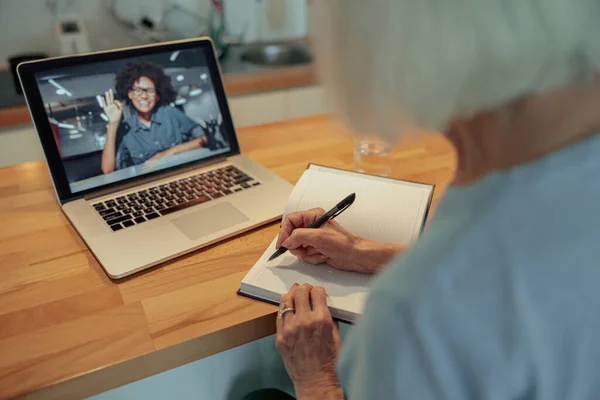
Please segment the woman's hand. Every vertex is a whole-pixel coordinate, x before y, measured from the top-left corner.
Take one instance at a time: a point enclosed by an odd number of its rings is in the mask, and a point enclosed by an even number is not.
[[[106,131],[106,142],[102,153],[101,168],[104,174],[112,173],[116,167],[116,137],[123,111],[123,106],[119,101],[114,99],[114,91],[111,89],[106,92],[104,97],[99,97],[102,99],[104,114],[109,118]]]
[[[313,264],[326,263],[337,269],[366,273],[375,273],[402,249],[400,245],[376,242],[359,238],[345,229],[334,220],[328,222],[318,229],[306,229],[326,212],[321,207],[306,211],[298,212],[289,214],[283,223],[279,235],[276,247],[282,246],[288,249],[291,253],[304,261]]]
[[[105,92],[104,101],[104,105],[103,110],[105,114],[109,119],[108,124],[119,124],[123,113],[123,106],[119,101],[114,98],[114,93],[113,89],[109,89],[109,90]]]
[[[341,348],[341,341],[338,328],[333,320],[327,304],[325,288],[319,287],[313,287],[307,284],[300,286],[296,283],[289,292],[281,297],[281,307],[295,309],[277,318],[277,327],[276,346],[282,355],[286,369],[295,386],[296,394],[299,400],[306,399],[343,399],[343,392],[337,379],[335,370],[336,360]]]

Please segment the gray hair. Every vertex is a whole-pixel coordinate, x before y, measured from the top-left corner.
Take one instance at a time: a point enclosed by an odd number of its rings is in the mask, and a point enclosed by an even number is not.
[[[471,116],[485,110],[491,110],[516,99],[557,88],[594,75],[600,66],[600,0],[315,0],[313,7],[313,39],[322,78],[333,109],[357,133],[372,132],[396,141],[399,136],[399,127],[409,124],[443,131],[454,118]]]

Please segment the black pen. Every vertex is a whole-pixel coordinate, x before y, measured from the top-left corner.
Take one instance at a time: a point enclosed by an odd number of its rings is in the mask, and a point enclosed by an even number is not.
[[[356,196],[354,192],[341,201],[333,208],[318,219],[312,224],[307,228],[311,229],[315,229],[320,227],[326,222],[333,219],[339,215],[354,203]],[[271,255],[267,262],[269,262],[277,258],[285,253],[288,249],[282,246]]]

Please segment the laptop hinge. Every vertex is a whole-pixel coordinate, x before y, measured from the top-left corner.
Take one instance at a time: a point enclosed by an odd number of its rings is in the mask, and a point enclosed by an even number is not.
[[[175,169],[177,170],[170,171],[149,177],[141,177],[133,181],[121,184],[104,189],[100,189],[96,191],[88,193],[82,197],[86,200],[90,200],[130,188],[146,184],[173,176],[179,175],[197,169],[224,162],[228,159],[226,156],[217,158],[201,164],[202,165],[197,164]]]

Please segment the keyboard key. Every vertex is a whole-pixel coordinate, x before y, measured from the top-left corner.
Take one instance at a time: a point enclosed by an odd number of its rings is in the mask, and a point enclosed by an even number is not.
[[[177,204],[173,201],[170,201],[166,203],[166,207],[172,207],[176,205]]]
[[[136,224],[131,220],[127,220],[122,223],[123,226],[126,227],[134,226]]]
[[[125,221],[133,219],[131,215],[126,215],[107,221],[107,224],[111,225],[118,224]]]
[[[137,211],[138,211],[142,210],[144,207],[142,205],[138,205],[133,208]]]
[[[224,189],[222,192],[223,194],[228,195],[233,193],[232,191],[228,189]]]
[[[223,194],[219,192],[215,192],[217,193],[210,194],[210,198],[211,197],[214,199],[218,198],[223,197]]]
[[[197,205],[206,202],[210,200],[211,199],[207,196],[201,196],[191,201],[173,206],[166,209],[162,210],[159,211],[160,215],[165,215],[178,211]]]
[[[161,210],[165,208],[165,206],[163,205],[156,205],[155,208],[157,210]]]
[[[120,224],[114,224],[116,225],[111,225],[111,229],[114,231],[117,231],[123,229],[123,226]]]
[[[133,208],[127,208],[123,210],[122,213],[125,214],[130,214],[134,212]]]
[[[151,208],[146,208],[148,209],[144,209],[143,211],[146,215],[147,214],[154,212],[155,211]]]
[[[185,199],[181,198],[178,198],[174,201],[179,204],[186,202],[185,201]]]
[[[143,212],[141,211],[136,211],[138,212],[134,212],[133,214],[130,214],[134,217],[139,217],[143,216]]]
[[[134,221],[138,224],[145,222],[147,220],[143,217],[137,217],[139,218],[135,218]]]
[[[147,214],[146,217],[149,221],[150,220],[160,217],[158,216],[160,215],[154,212],[153,213]]]
[[[239,185],[243,188],[249,188],[250,186],[246,183],[242,183]]]
[[[125,205],[121,204],[117,206],[116,209],[117,210],[121,211],[127,208]]]
[[[106,209],[99,211],[99,214],[102,216],[108,215],[113,213],[117,210],[114,210],[113,208],[110,208]]]
[[[254,182],[253,181],[252,186],[257,186],[262,184],[259,182]]]
[[[122,215],[121,212],[117,212],[103,216],[103,219],[106,221],[108,221],[114,218],[119,217]]]
[[[236,188],[234,191],[234,192],[238,192],[244,190],[240,188]]]
[[[244,177],[238,178],[234,180],[234,183],[239,185],[240,184],[253,180],[251,177],[246,176]]]
[[[101,211],[105,209],[106,207],[101,203],[97,204],[93,205],[93,206],[97,211]]]

